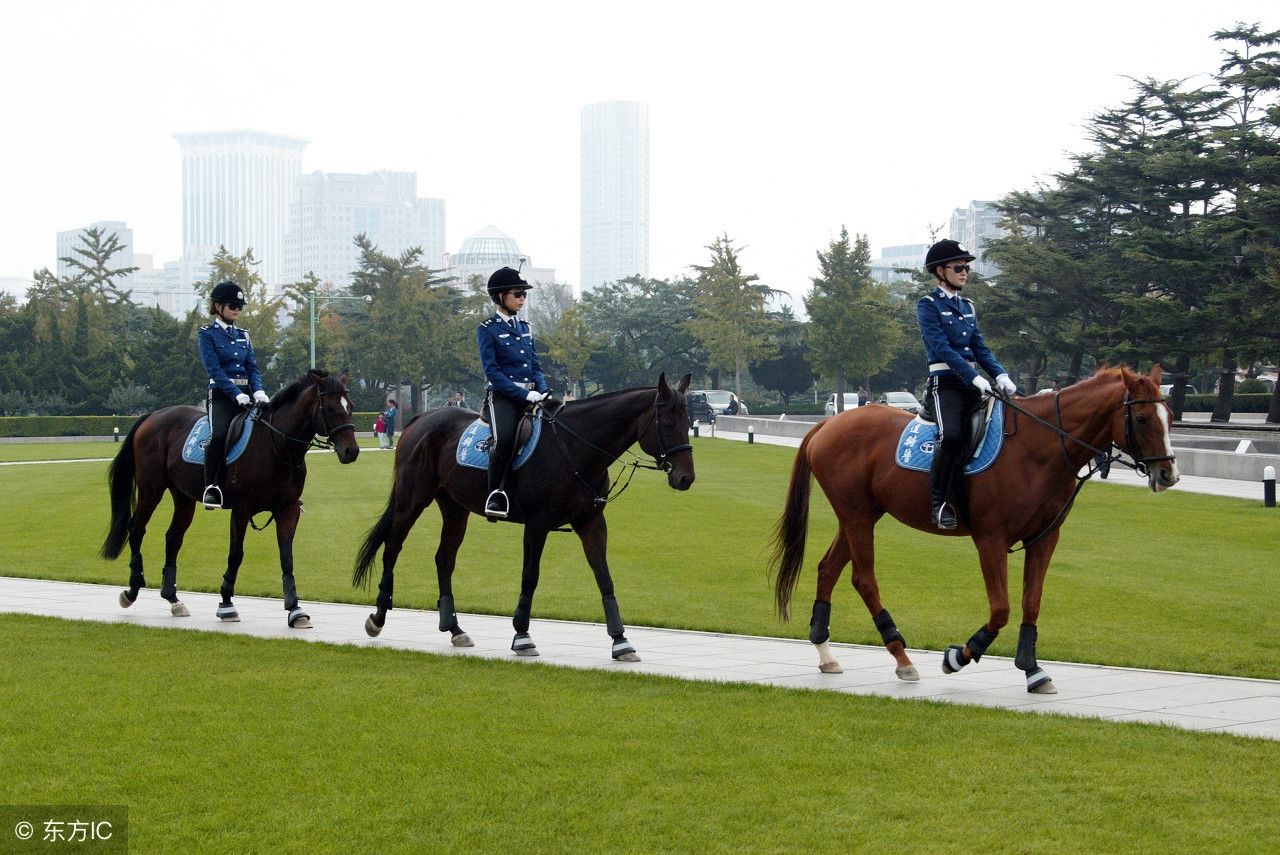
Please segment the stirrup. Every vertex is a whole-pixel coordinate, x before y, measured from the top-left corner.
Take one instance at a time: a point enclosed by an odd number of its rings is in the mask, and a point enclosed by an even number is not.
[[[485,515],[489,517],[498,518],[507,518],[509,510],[509,501],[507,496],[502,489],[496,489],[489,494],[486,500]]]
[[[216,485],[208,485],[204,493],[202,500],[205,509],[210,510],[215,510],[222,509],[223,505],[223,497],[219,487]]]
[[[947,502],[945,502],[933,509],[932,513],[933,521],[936,527],[941,530],[954,530],[958,526],[958,521],[954,511]]]

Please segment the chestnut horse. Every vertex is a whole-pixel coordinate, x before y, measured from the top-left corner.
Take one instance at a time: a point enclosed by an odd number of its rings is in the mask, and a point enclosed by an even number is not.
[[[656,388],[623,390],[535,410],[542,423],[540,442],[525,464],[508,478],[512,512],[507,520],[524,524],[521,592],[513,617],[515,635],[511,649],[519,656],[539,655],[529,633],[532,602],[539,578],[541,557],[549,531],[568,524],[579,537],[600,592],[614,660],[639,661],[625,634],[606,558],[607,534],[604,511],[610,492],[608,468],[635,443],[656,461],[654,465],[630,464],[665,471],[671,488],[687,491],[695,479],[689,434],[690,423],[684,395],[691,377],[686,374],[673,390],[662,374]],[[370,637],[380,634],[393,603],[394,569],[405,540],[420,515],[434,500],[444,523],[435,560],[440,595],[438,603],[440,632],[450,632],[454,647],[473,646],[457,620],[451,580],[471,512],[483,517],[487,493],[487,472],[456,463],[458,439],[479,414],[460,408],[441,408],[419,416],[406,425],[396,451],[394,481],[386,510],[367,535],[356,561],[352,585],[363,585],[380,546],[383,550],[377,609],[364,623]]]
[[[346,388],[347,374],[336,377],[315,369],[277,394],[268,405],[257,411],[254,430],[240,458],[224,467],[223,484],[224,506],[230,509],[230,548],[216,616],[225,621],[240,620],[231,600],[238,570],[243,558],[243,539],[253,514],[270,512],[275,520],[288,625],[297,629],[311,626],[308,615],[299,607],[293,572],[292,542],[298,524],[306,472],[305,454],[319,436],[330,442],[342,464],[354,462],[359,454],[352,417],[353,403]],[[172,519],[166,534],[161,593],[176,617],[190,614],[178,598],[176,586],[177,556],[205,486],[203,466],[183,461],[183,446],[192,428],[205,411],[193,406],[173,406],[143,416],[132,426],[108,473],[113,520],[100,554],[109,560],[119,556],[127,539],[131,552],[129,589],[119,595],[120,606],[131,607],[145,584],[141,546],[150,519],[167,489],[175,503]]]
[[[882,406],[861,407],[818,423],[803,440],[794,463],[785,508],[774,537],[775,596],[779,613],[785,619],[803,561],[807,531],[811,473],[817,480],[840,522],[838,534],[818,564],[817,594],[810,624],[810,639],[817,647],[822,672],[841,672],[828,644],[831,596],[845,565],[853,560],[853,586],[862,597],[903,681],[920,679],[906,652],[905,641],[881,601],[874,570],[874,525],[886,512],[907,525],[929,533],[971,537],[977,548],[990,608],[988,620],[965,644],[948,647],[942,669],[949,674],[980,658],[1009,619],[1008,555],[1019,540],[1025,548],[1021,623],[1015,665],[1026,673],[1028,692],[1055,693],[1051,678],[1036,664],[1036,627],[1045,577],[1063,521],[1081,485],[1095,472],[1089,462],[1101,454],[1146,474],[1151,491],[1161,492],[1179,481],[1170,438],[1171,414],[1160,393],[1160,369],[1157,365],[1149,377],[1124,368],[1107,368],[1060,392],[1007,401],[1004,447],[990,469],[968,477],[970,518],[953,531],[941,532],[930,523],[929,474],[900,468],[894,457],[898,440],[911,416],[898,409]],[[1133,460],[1130,464],[1113,452],[1113,446]]]

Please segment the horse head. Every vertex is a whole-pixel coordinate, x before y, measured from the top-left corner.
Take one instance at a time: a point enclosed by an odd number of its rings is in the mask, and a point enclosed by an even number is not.
[[[1120,374],[1124,387],[1124,399],[1112,422],[1112,442],[1134,460],[1138,472],[1147,476],[1152,492],[1160,492],[1174,486],[1179,479],[1171,438],[1171,412],[1160,393],[1161,367],[1157,363],[1149,376],[1122,368]]]
[[[316,395],[316,403],[311,412],[311,429],[315,435],[323,437],[331,443],[341,463],[346,464],[354,462],[360,454],[353,419],[354,404],[347,389],[348,375],[346,371],[336,377],[324,371],[313,369],[308,373]]]
[[[653,457],[667,474],[669,486],[682,491],[689,489],[695,478],[692,447],[688,442],[691,424],[684,394],[691,380],[691,374],[686,374],[673,390],[667,383],[664,372],[659,376],[654,404],[642,417],[645,423],[639,431],[639,444],[642,450]]]

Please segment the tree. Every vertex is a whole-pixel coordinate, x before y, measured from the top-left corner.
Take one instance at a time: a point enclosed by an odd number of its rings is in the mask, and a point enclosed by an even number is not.
[[[546,351],[551,360],[564,368],[566,385],[570,388],[578,387],[578,394],[585,394],[584,381],[586,366],[597,351],[604,336],[595,332],[587,321],[580,305],[574,304],[564,310],[559,323],[550,334],[538,337],[539,348]]]
[[[125,249],[116,232],[108,233],[97,227],[90,227],[80,234],[80,245],[73,247],[71,255],[58,258],[71,269],[70,282],[114,303],[127,301],[127,294],[119,289],[117,282],[138,270],[138,266],[112,267],[112,257]]]
[[[588,344],[592,353],[582,375],[593,379],[603,390],[653,385],[659,373],[666,371],[669,377],[701,372],[707,357],[687,324],[694,315],[693,305],[695,289],[694,280],[684,277],[669,280],[651,279],[636,276],[604,285],[584,295],[577,312],[584,328],[579,333],[580,344]]]
[[[693,303],[694,317],[687,325],[708,353],[710,367],[730,369],[734,372],[734,391],[741,399],[742,387],[742,372],[749,361],[762,359],[772,355],[774,351],[771,335],[774,325],[766,313],[766,304],[770,297],[780,292],[760,284],[758,275],[744,273],[731,239],[726,234],[716,238],[707,248],[711,254],[710,264],[692,266],[698,273]]]
[[[852,376],[869,384],[869,377],[887,365],[897,343],[903,336],[903,330],[892,309],[887,288],[874,282],[870,273],[870,248],[866,235],[859,235],[851,247],[847,229],[842,226],[840,237],[830,244],[826,252],[818,251],[819,275],[813,278],[813,287],[804,300],[810,320],[806,336],[810,362],[826,377],[834,378],[837,410],[842,410],[847,377]]]

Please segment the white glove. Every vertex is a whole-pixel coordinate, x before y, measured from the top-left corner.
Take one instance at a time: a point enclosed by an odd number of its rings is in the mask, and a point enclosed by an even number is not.
[[[999,391],[1007,396],[1013,396],[1016,392],[1016,385],[1011,379],[1007,373],[1002,373],[996,377],[996,386]]]
[[[980,375],[974,377],[971,383],[981,392],[983,396],[989,396],[992,392],[992,388],[990,382],[985,378]]]
[[[549,393],[531,390],[526,393],[526,398],[529,403],[538,403],[549,397]]]
[[[249,406],[251,402],[251,399],[249,395],[245,393],[238,393],[235,399],[236,403],[243,407]]]
[[[260,404],[264,404],[269,403],[270,399],[268,395],[262,390],[258,390],[253,393],[253,400]]]

